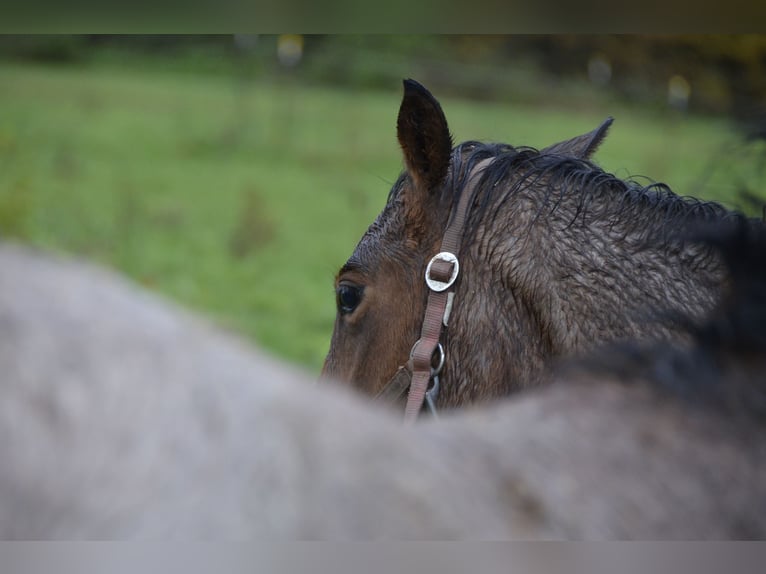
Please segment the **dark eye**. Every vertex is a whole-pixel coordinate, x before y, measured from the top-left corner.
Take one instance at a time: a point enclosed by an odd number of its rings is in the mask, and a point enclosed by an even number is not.
[[[362,298],[363,288],[357,286],[346,284],[340,284],[337,289],[337,305],[338,309],[341,314],[349,314],[353,312],[359,304]]]

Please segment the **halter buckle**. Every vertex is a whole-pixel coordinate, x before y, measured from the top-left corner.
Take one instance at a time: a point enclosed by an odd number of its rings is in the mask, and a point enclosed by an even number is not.
[[[440,292],[445,290],[454,284],[459,272],[459,263],[457,258],[454,254],[445,251],[437,254],[431,259],[427,266],[425,273],[425,280],[429,288],[433,291]],[[432,265],[437,261],[442,261],[453,264],[452,272],[450,277],[446,282],[435,279],[430,276]]]
[[[433,353],[430,376],[432,378],[439,375],[444,366],[446,356],[443,345],[439,341]],[[414,358],[415,351],[422,339],[418,339],[411,349],[409,357],[410,361]],[[437,367],[433,367],[433,358],[438,353]]]
[[[433,384],[430,389],[428,389],[425,395],[425,401],[429,411],[434,418],[438,420],[438,416],[436,406],[436,402],[438,395],[440,386],[439,383],[439,377],[440,376],[436,375],[432,377]]]

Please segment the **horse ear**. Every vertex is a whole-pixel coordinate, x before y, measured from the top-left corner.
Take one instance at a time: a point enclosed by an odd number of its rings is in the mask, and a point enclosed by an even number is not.
[[[404,155],[406,167],[416,186],[422,190],[431,191],[437,188],[445,179],[449,168],[452,146],[452,141],[445,116],[440,105],[427,89],[414,80],[408,79],[403,81],[404,87],[404,94],[397,121],[397,136]]]
[[[610,127],[613,122],[613,117],[608,117],[599,127],[590,132],[565,141],[554,144],[542,150],[541,153],[549,154],[570,155],[582,159],[590,159],[605,138]]]

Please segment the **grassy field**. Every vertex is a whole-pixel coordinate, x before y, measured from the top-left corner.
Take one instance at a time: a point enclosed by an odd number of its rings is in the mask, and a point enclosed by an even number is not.
[[[213,318],[217,322],[256,340],[275,353],[317,371],[327,348],[334,318],[333,275],[382,206],[401,165],[394,129],[400,97],[398,84],[388,92],[355,92],[303,86],[286,79],[254,82],[226,78],[101,67],[49,67],[0,63],[0,234],[59,251],[80,254],[121,270],[141,283]],[[596,157],[603,167],[621,176],[644,175],[670,184],[677,193],[731,200],[739,185],[732,174],[753,184],[760,158],[722,152],[738,144],[738,136],[721,120],[687,117],[669,112],[634,109],[617,104],[558,107],[487,104],[443,98],[442,102],[456,140],[483,139],[540,147],[593,128],[609,114],[616,118],[611,135]]]

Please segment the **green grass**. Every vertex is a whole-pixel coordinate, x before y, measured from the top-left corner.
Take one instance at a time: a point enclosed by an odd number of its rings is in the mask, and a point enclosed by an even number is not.
[[[389,92],[355,92],[305,86],[285,80],[248,83],[226,78],[100,66],[59,68],[0,63],[0,233],[55,250],[81,254],[121,270],[146,286],[207,314],[222,325],[248,335],[276,353],[316,371],[326,353],[334,317],[332,276],[381,207],[402,165],[394,131],[400,96],[395,85]],[[722,168],[708,173],[718,155],[738,140],[724,121],[633,109],[616,104],[561,107],[484,104],[444,98],[442,103],[457,141],[472,138],[540,147],[593,128],[608,114],[617,117],[612,134],[597,156],[600,164],[619,175],[642,174],[669,183],[680,194],[702,195],[721,200],[731,199],[737,187],[728,181],[734,172],[753,182],[759,158],[722,158]]]

